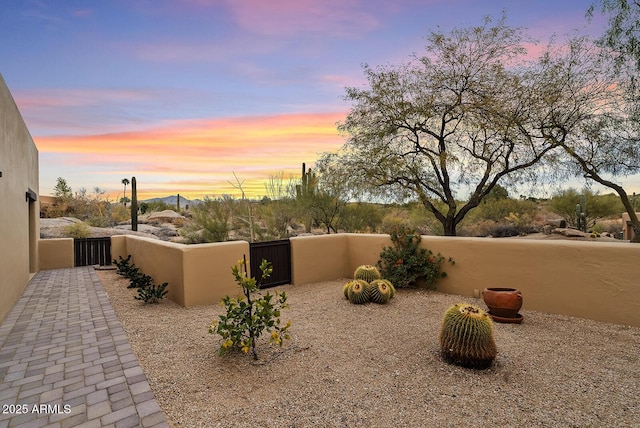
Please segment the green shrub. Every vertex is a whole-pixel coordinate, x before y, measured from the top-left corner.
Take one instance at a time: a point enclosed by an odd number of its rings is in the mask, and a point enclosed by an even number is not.
[[[151,276],[145,274],[131,262],[131,255],[128,255],[126,259],[124,259],[120,255],[118,260],[113,261],[116,266],[118,274],[130,280],[130,285],[126,288],[136,288],[139,296],[134,296],[135,299],[154,304],[159,302],[168,292],[165,288],[169,285],[166,282],[160,285],[155,285]]]
[[[69,225],[64,228],[64,233],[67,237],[77,239],[84,238],[88,238],[90,235],[90,230],[88,226],[84,222],[80,222]]]
[[[113,259],[113,263],[116,265],[117,271],[116,269],[116,273],[126,278],[130,278],[132,269],[137,269],[131,262],[131,255],[128,255],[126,259],[122,258],[120,255],[118,260]]]
[[[108,214],[111,224],[117,224],[126,221],[130,219],[130,210],[122,205],[118,204],[116,205],[111,205],[108,211]]]
[[[156,304],[169,292],[165,289],[169,284],[166,282],[160,285],[155,285],[150,277],[143,275],[145,277],[149,278],[150,280],[146,286],[137,287],[138,296],[134,296],[135,299],[143,301],[148,304]]]
[[[226,308],[226,313],[222,315],[209,326],[209,333],[221,335],[222,341],[219,352],[222,354],[232,349],[237,349],[247,354],[251,348],[255,360],[257,361],[256,342],[265,331],[270,334],[269,341],[282,347],[282,341],[290,338],[288,330],[292,322],[288,321],[285,326],[281,326],[281,310],[288,308],[286,292],[280,292],[259,294],[260,283],[253,277],[249,278],[246,271],[246,258],[238,261],[237,265],[232,267],[232,274],[245,295],[234,299],[227,296],[222,299],[222,306]],[[272,271],[272,264],[263,259],[260,268],[262,272],[262,279],[269,277]]]
[[[441,270],[441,266],[445,259],[440,253],[435,255],[429,250],[420,247],[421,236],[411,229],[404,227],[399,227],[392,230],[390,234],[393,246],[383,248],[377,263],[382,277],[388,280],[397,288],[404,288],[416,286],[422,279],[428,288],[434,288],[438,279],[447,275]],[[453,265],[454,260],[449,257],[448,261]]]

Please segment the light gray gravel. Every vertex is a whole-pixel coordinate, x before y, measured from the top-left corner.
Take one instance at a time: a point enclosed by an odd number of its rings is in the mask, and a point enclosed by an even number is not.
[[[439,356],[438,337],[442,315],[449,305],[463,301],[485,307],[481,300],[421,290],[399,290],[389,305],[352,305],[342,297],[342,281],[280,287],[288,292],[290,307],[282,319],[292,321],[292,339],[281,348],[259,347],[260,361],[256,364],[248,354],[218,355],[219,337],[208,334],[208,325],[223,311],[218,305],[185,309],[167,300],[158,305],[145,305],[133,299],[135,292],[112,271],[100,271],[100,277],[158,401],[173,427],[411,427],[450,426],[629,427],[640,426],[640,328],[522,310],[525,320],[521,325],[495,324],[495,336],[499,354],[494,366],[481,372],[447,364]]]

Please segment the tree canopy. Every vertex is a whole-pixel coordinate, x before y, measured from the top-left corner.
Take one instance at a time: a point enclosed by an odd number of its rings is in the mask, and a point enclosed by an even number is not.
[[[481,26],[454,30],[450,33],[434,32],[429,36],[425,54],[408,64],[397,66],[364,67],[368,83],[366,88],[346,88],[346,99],[353,102],[352,110],[339,128],[348,140],[338,153],[325,153],[319,161],[320,172],[334,174],[336,169],[346,170],[351,184],[373,195],[384,196],[397,200],[416,199],[442,223],[445,235],[455,235],[457,226],[468,212],[480,203],[500,181],[523,182],[533,178],[530,167],[543,163],[546,154],[557,146],[557,142],[546,138],[541,131],[547,126],[546,119],[535,110],[547,94],[540,90],[539,78],[524,61],[526,35],[523,30],[506,26],[504,18],[495,24],[487,18]],[[567,117],[565,125],[570,128],[572,117]]]
[[[614,59],[618,70],[626,63],[632,64],[636,69],[640,69],[640,0],[600,0],[591,5],[587,12],[588,17],[593,17],[594,12],[598,9],[601,13],[609,15],[608,27],[599,40],[600,45],[608,48]]]

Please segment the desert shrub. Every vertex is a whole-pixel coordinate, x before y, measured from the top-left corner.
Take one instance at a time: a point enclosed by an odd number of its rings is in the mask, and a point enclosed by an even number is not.
[[[397,288],[404,288],[416,286],[419,280],[424,280],[428,288],[434,288],[438,279],[446,276],[446,272],[441,270],[441,266],[445,259],[440,253],[436,254],[429,250],[420,247],[421,236],[412,229],[404,227],[399,227],[391,231],[392,246],[383,248],[377,263],[382,277],[388,280]],[[449,257],[448,261],[453,265],[454,260]]]
[[[619,237],[621,239],[623,232],[622,223],[617,222],[619,223],[613,223],[609,224],[606,231],[610,234],[614,236]]]
[[[281,310],[288,308],[286,292],[280,292],[259,294],[260,284],[254,277],[248,277],[246,269],[247,263],[246,258],[238,261],[237,265],[232,267],[232,273],[236,282],[241,288],[244,295],[237,298],[231,298],[227,296],[222,299],[222,306],[226,308],[226,313],[222,315],[209,326],[209,333],[221,335],[222,341],[220,349],[221,354],[233,349],[247,353],[252,350],[253,358],[257,360],[256,342],[263,333],[270,333],[269,342],[282,346],[282,341],[290,338],[288,330],[292,322],[288,321],[283,327],[280,322]],[[272,264],[263,259],[260,268],[262,274],[261,279],[269,277],[272,271]]]
[[[491,220],[495,222],[503,222],[510,217],[516,216],[522,226],[531,225],[537,211],[537,207],[536,203],[529,200],[522,200],[507,198],[502,199],[486,199],[482,201],[478,207],[470,212],[469,217],[469,221],[474,221]]]
[[[556,193],[550,201],[549,206],[550,210],[566,219],[567,223],[572,226],[577,226],[578,220],[576,209],[576,205],[581,203],[582,195],[584,195],[586,200],[586,207],[583,208],[586,215],[587,228],[591,228],[599,219],[606,218],[613,216],[618,216],[625,210],[619,197],[613,194],[601,195],[588,189],[583,189],[580,193],[576,189],[570,188]]]
[[[108,213],[110,220],[112,224],[116,224],[127,221],[131,218],[131,214],[130,209],[128,209],[122,205],[118,205],[112,204],[109,208]]]
[[[516,226],[508,224],[496,224],[489,229],[489,233],[492,237],[497,238],[519,236],[520,232]]]
[[[402,228],[412,228],[412,222],[407,211],[397,208],[391,208],[389,212],[382,218],[381,225],[380,227],[382,232],[391,234],[395,230]]]
[[[159,302],[168,292],[166,288],[169,284],[166,282],[160,285],[154,284],[152,278],[146,275],[142,275],[141,280],[142,282],[137,284],[137,288],[138,296],[134,296],[135,300],[140,300],[148,304],[155,304]]]
[[[127,288],[136,288],[139,296],[134,296],[135,300],[140,300],[146,303],[154,304],[159,302],[168,292],[166,289],[168,285],[166,282],[160,285],[155,285],[152,277],[143,273],[135,264],[131,263],[131,255],[128,255],[126,259],[119,256],[119,259],[113,261],[116,266],[118,274],[130,280],[130,284]]]
[[[93,216],[84,221],[89,225],[93,227],[100,227],[102,228],[111,227],[113,224],[110,218],[106,216]]]
[[[116,266],[116,273],[126,278],[130,278],[132,275],[132,271],[134,268],[137,269],[131,261],[132,256],[128,255],[126,259],[119,256],[118,260],[113,259],[113,262]]]
[[[208,198],[207,196],[203,202],[191,210],[192,222],[180,230],[180,234],[185,238],[185,242],[189,244],[213,242],[220,242],[228,240],[230,228],[229,225],[232,215],[229,201],[224,198]]]
[[[342,229],[346,232],[360,232],[375,233],[381,226],[383,217],[381,209],[375,204],[359,202],[352,203],[349,203],[345,206],[338,225],[338,229]]]
[[[64,228],[64,233],[67,237],[76,239],[77,238],[88,238],[90,235],[90,230],[88,225],[82,222],[69,225]]]

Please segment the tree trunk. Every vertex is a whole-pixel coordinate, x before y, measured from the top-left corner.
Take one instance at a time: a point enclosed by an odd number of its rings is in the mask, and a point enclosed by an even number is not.
[[[456,224],[454,219],[452,218],[447,217],[443,223],[442,221],[444,232],[444,236],[457,236],[456,228],[457,224]]]

